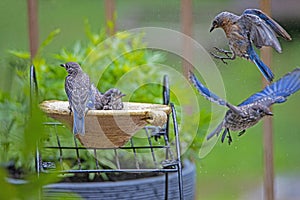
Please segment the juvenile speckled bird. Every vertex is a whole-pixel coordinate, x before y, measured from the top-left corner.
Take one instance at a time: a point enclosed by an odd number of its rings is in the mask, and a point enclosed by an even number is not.
[[[277,37],[281,37],[287,40],[292,40],[291,36],[275,21],[266,14],[260,10],[256,9],[246,9],[240,17],[232,13],[228,12],[222,12],[214,18],[210,32],[219,27],[223,29],[229,41],[229,45],[230,51],[225,50],[214,47],[218,52],[223,54],[225,56],[221,56],[211,53],[216,59],[221,59],[225,64],[227,59],[234,60],[238,56],[243,58],[248,59],[255,63],[265,78],[270,82],[274,79],[274,75],[270,69],[267,65],[263,63],[255,51],[252,45],[254,44],[257,48],[261,48],[263,46],[270,46],[274,48],[277,52],[281,53],[282,49],[278,40]]]
[[[122,97],[126,96],[120,90],[115,88],[111,88],[102,95],[102,97],[101,101],[103,105],[103,109],[106,110],[119,110],[123,109],[123,106]]]
[[[270,106],[275,103],[282,103],[286,101],[288,96],[296,92],[300,89],[300,68],[296,68],[296,69],[282,77],[282,78],[270,85],[265,87],[263,90],[251,96],[243,102],[237,106],[235,106],[220,98],[216,95],[208,90],[196,77],[191,71],[189,75],[190,82],[194,85],[201,95],[210,101],[229,108],[225,115],[223,121],[218,125],[216,129],[207,136],[207,141],[215,135],[218,136],[222,129],[225,128],[224,132],[223,132],[221,141],[223,142],[225,138],[226,134],[228,134],[228,141],[229,145],[232,141],[230,134],[230,130],[235,131],[240,131],[239,136],[241,136],[246,130],[248,128],[253,126],[257,123],[265,116],[270,116],[274,114],[270,111]]]
[[[85,135],[85,116],[88,110],[94,108],[95,95],[92,90],[92,85],[90,82],[89,76],[83,72],[79,64],[74,62],[68,62],[68,63],[60,65],[67,70],[68,74],[65,80],[65,90],[68,97],[70,112],[73,112],[73,132],[75,135],[78,134]]]
[[[99,110],[103,110],[103,106],[102,97],[103,96],[101,92],[93,85],[95,84],[92,84],[91,91],[92,89],[92,93],[94,100],[94,105],[93,109]]]
[[[96,95],[95,96],[94,109],[99,110],[119,110],[123,109],[123,106],[122,97],[125,96],[119,89],[113,88],[110,89],[103,94],[93,85],[92,86],[92,94]]]

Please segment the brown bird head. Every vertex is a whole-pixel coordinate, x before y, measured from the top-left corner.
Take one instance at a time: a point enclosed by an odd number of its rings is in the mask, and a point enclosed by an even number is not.
[[[60,66],[65,68],[67,70],[68,74],[75,74],[82,70],[79,64],[75,62],[68,62],[64,64],[60,64]]]
[[[218,14],[214,19],[212,23],[212,25],[210,29],[210,33],[211,32],[216,28],[220,28],[220,27],[224,29],[224,28],[227,24],[229,25],[231,24],[233,20],[235,20],[238,16],[235,15],[231,13],[227,12],[222,12]]]

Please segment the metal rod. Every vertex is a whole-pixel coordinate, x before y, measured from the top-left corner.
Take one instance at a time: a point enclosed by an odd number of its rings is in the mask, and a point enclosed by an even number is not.
[[[143,149],[156,148],[161,149],[168,148],[168,146],[151,146],[153,147],[149,146],[136,146],[132,147],[124,147],[108,148],[103,148],[87,147],[77,147],[78,150],[79,149],[84,149],[91,150],[95,149],[100,150],[100,149],[102,150],[106,150],[123,149]],[[76,147],[72,147],[62,146],[61,149],[75,149]],[[46,148],[52,149],[56,149],[59,147],[51,146],[45,146],[47,147],[43,147]]]
[[[39,150],[37,146],[36,151],[35,163],[37,174],[38,178],[39,177],[41,169],[41,160]]]
[[[154,151],[152,147],[152,143],[150,133],[149,135],[148,129],[149,128],[145,127],[145,131],[147,136],[148,142],[150,146],[150,149],[152,157],[154,164],[154,165],[157,169],[158,166],[155,155]]]
[[[58,134],[57,133],[57,127],[58,126],[54,125],[56,137],[59,150],[59,156],[60,154],[59,158],[61,169],[63,169],[63,157],[62,154],[63,156],[63,152],[61,146],[61,145]]]
[[[167,75],[164,75],[163,80],[163,104],[165,105],[169,105],[170,101],[170,96],[169,83],[169,79]]]
[[[138,169],[140,169],[139,163],[137,158],[136,149],[134,146],[132,138],[130,138],[130,142],[134,155],[135,162],[137,170]]]
[[[97,170],[98,169],[100,169],[99,163],[97,155],[97,150],[96,149],[92,150],[94,151],[94,156]]]
[[[163,104],[165,105],[169,105],[170,101],[170,95],[169,80],[168,75],[164,75],[163,80]],[[164,130],[165,130],[164,138],[166,147],[167,147],[165,153],[165,159],[168,160],[169,156],[169,121],[170,115],[167,115],[167,119]],[[169,178],[169,174],[167,173],[165,173],[165,195],[164,199],[167,200],[168,198]]]
[[[115,156],[117,168],[120,169],[120,164],[119,157],[117,149],[114,149]]]
[[[264,199],[267,200],[271,200],[275,199],[274,192],[274,173],[273,152],[273,124],[272,119],[273,118],[269,117],[264,119],[263,124],[263,132],[264,132],[263,136],[264,158]],[[261,57],[263,61],[267,66],[271,67],[271,64],[272,56],[270,47],[266,48],[262,48],[261,51]],[[271,14],[271,0],[261,0],[260,3],[261,10],[270,16]],[[263,77],[263,85],[264,87],[268,84]]]
[[[29,40],[29,45],[30,49],[31,59],[33,59],[37,52],[38,48],[38,41],[39,37],[38,28],[38,11],[37,0],[27,0],[28,14],[28,22]]]
[[[79,150],[75,135],[74,136],[74,140],[76,153],[78,165],[79,167],[80,170],[81,168],[81,163],[79,154]]]
[[[61,174],[68,173],[120,173],[124,172],[131,173],[147,173],[151,172],[158,173],[163,173],[178,172],[178,170],[177,168],[159,169],[153,168],[155,169],[148,168],[150,169],[108,169],[90,170],[66,170],[55,172],[53,170],[53,173],[63,173]],[[52,173],[50,170],[48,173]]]
[[[183,194],[183,183],[182,174],[182,170],[181,157],[180,159],[181,154],[180,149],[180,145],[179,134],[177,121],[176,116],[176,111],[174,106],[172,102],[171,104],[172,114],[174,130],[176,143],[176,147],[177,159],[178,173],[179,189],[180,199],[184,199]]]

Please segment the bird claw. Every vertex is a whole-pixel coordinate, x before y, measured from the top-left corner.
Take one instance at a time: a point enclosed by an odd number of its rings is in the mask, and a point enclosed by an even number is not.
[[[215,54],[211,52],[210,53],[214,58],[219,59],[225,64],[229,64],[224,60],[229,58],[222,57]]]
[[[219,59],[225,64],[229,64],[224,60],[228,60],[228,59],[232,60],[234,58],[231,56],[233,53],[233,52],[222,49],[215,47],[213,48],[217,50],[216,51],[225,55],[225,57],[220,56],[215,54],[212,52],[209,53],[214,57],[214,58]]]
[[[221,53],[225,54],[228,58],[232,56],[229,55],[232,55],[232,51],[225,50],[217,47],[213,47],[214,49],[220,53]]]
[[[225,58],[220,58],[221,60],[224,64],[229,64],[223,59]]]
[[[241,130],[243,131],[239,132],[238,136],[240,137],[241,136],[245,133],[246,130]]]
[[[68,107],[69,111],[69,115],[71,115],[72,111],[72,109],[69,105]]]
[[[232,142],[233,141],[231,135],[230,137],[230,133],[227,137],[228,139],[228,144],[230,145]]]

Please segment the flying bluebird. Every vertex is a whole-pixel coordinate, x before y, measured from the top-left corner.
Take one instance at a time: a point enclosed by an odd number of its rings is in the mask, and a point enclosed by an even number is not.
[[[230,134],[230,130],[235,131],[240,131],[239,136],[241,136],[246,130],[248,128],[253,126],[257,123],[265,116],[269,116],[273,115],[270,109],[270,106],[275,103],[282,103],[286,101],[288,96],[296,92],[300,89],[300,68],[296,68],[296,69],[282,77],[282,78],[270,85],[265,87],[263,90],[251,96],[243,102],[237,106],[235,106],[220,98],[216,95],[208,90],[195,76],[191,71],[189,75],[190,80],[196,88],[200,94],[210,101],[229,108],[225,115],[223,120],[207,137],[207,141],[215,135],[219,135],[223,128],[225,128],[222,137],[221,141],[223,142],[227,133],[228,133],[228,141],[229,145],[232,141]]]
[[[93,84],[90,83],[89,76],[83,72],[79,64],[73,62],[69,62],[65,64],[60,65],[67,70],[68,74],[65,80],[65,90],[69,101],[70,111],[73,112],[73,132],[75,135],[78,134],[85,135],[85,115],[89,109],[93,109],[94,107],[95,95],[92,89]]]
[[[286,40],[290,40],[292,39],[288,33],[275,21],[266,14],[260,10],[256,9],[246,9],[240,17],[232,13],[228,12],[222,12],[214,18],[210,32],[219,27],[223,29],[229,41],[229,45],[230,51],[225,50],[214,47],[218,52],[223,54],[226,56],[221,56],[211,53],[215,58],[220,59],[226,64],[226,59],[234,60],[238,56],[247,59],[251,60],[259,69],[265,78],[270,82],[273,80],[274,76],[272,72],[268,66],[262,62],[258,55],[253,48],[253,43],[257,48],[261,48],[263,46],[270,46],[274,48],[277,52],[281,53],[281,47],[277,37],[281,37]]]

